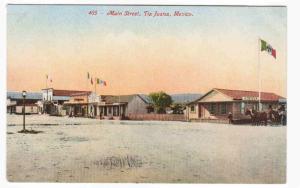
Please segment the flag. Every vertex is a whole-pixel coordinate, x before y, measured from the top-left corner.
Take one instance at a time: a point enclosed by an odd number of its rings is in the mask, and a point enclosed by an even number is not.
[[[96,84],[100,84],[100,79],[98,77],[96,80]]]
[[[93,80],[91,76],[91,83],[93,86]]]
[[[261,51],[265,51],[271,55],[276,59],[276,50],[269,44],[265,41],[264,40],[260,40],[261,42]]]
[[[52,77],[50,80],[51,84],[52,82]]]
[[[48,74],[46,74],[46,79],[48,79]]]
[[[90,77],[90,75],[88,71],[87,73],[87,79],[91,78]]]
[[[107,81],[101,80],[100,81],[100,85],[106,86],[107,85],[106,82]]]

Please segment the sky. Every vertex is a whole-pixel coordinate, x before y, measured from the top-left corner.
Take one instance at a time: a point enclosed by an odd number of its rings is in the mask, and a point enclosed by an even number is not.
[[[286,7],[190,6],[107,6],[99,5],[95,6],[77,5],[7,5],[7,87],[9,91],[39,91],[47,86],[57,89],[86,90],[96,90],[100,94],[125,94],[142,93],[146,94],[157,91],[164,91],[171,94],[178,93],[204,93],[213,88],[250,90],[259,91],[259,79],[261,77],[262,91],[273,92],[282,96],[287,97],[287,46],[286,38],[287,18]],[[264,52],[259,52],[259,38],[267,41],[277,52],[277,59]],[[160,16],[156,17],[144,16],[144,11],[169,13],[173,15],[174,11],[187,12],[194,16]],[[107,86],[93,86],[87,78],[87,71],[94,78],[99,78],[107,82]],[[140,16],[107,16],[108,11],[128,12],[139,12]],[[53,80],[46,82],[46,73]],[[97,10],[97,15],[92,15],[88,12]]]

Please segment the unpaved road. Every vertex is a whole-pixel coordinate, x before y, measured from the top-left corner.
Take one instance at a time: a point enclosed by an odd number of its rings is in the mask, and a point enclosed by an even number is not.
[[[22,116],[8,115],[7,138],[7,177],[9,181],[18,182],[161,182],[184,183],[284,183],[286,178],[286,127],[260,127],[225,125],[221,124],[176,122],[102,121],[93,119],[52,117],[41,115],[34,115],[26,117],[28,128],[44,132],[37,134],[22,134],[16,132],[22,129]]]

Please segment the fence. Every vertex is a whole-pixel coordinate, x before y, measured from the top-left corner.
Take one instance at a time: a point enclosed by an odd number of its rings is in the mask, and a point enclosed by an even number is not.
[[[227,119],[192,119],[189,121],[194,122],[200,122],[213,123],[228,124],[229,122],[229,120]],[[233,124],[247,124],[251,123],[251,119],[233,119]]]
[[[128,119],[133,120],[150,120],[167,121],[186,121],[186,117],[182,114],[129,114],[128,117]]]

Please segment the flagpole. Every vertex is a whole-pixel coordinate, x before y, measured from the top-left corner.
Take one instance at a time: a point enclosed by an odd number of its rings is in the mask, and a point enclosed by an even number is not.
[[[47,74],[46,77],[46,90],[48,86],[47,85]]]
[[[97,80],[95,76],[95,78],[95,94],[96,92],[96,88]]]
[[[261,101],[261,72],[260,57],[260,44],[261,40],[259,36],[258,38],[258,74],[259,94],[258,99],[259,97],[259,104],[258,106],[260,112],[262,110]]]
[[[121,119],[121,111],[120,96],[120,82],[117,82],[118,88],[117,93],[118,91],[118,115],[120,121]],[[120,75],[118,75],[118,80],[120,80]]]

